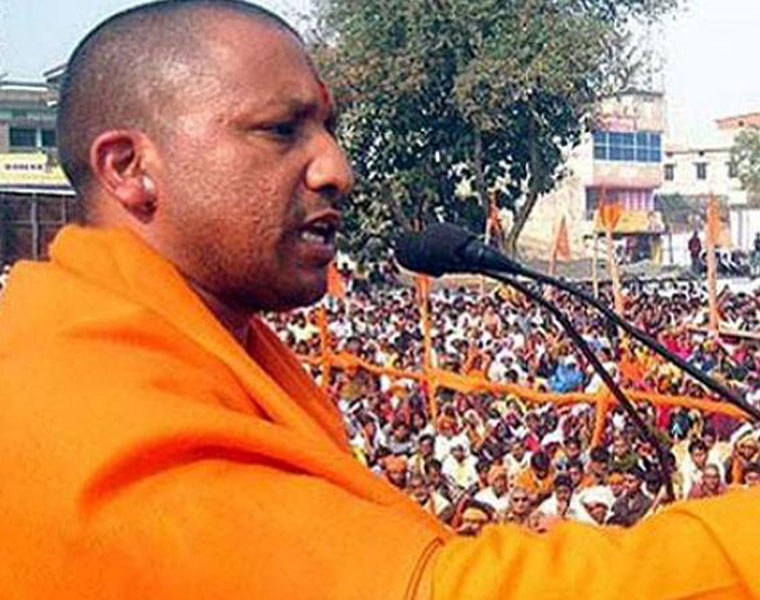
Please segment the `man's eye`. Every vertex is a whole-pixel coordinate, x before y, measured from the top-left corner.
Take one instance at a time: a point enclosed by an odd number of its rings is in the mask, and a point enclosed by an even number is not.
[[[285,122],[281,123],[278,123],[268,127],[268,131],[273,134],[279,137],[284,138],[291,138],[296,134],[297,130],[297,124],[294,122]]]

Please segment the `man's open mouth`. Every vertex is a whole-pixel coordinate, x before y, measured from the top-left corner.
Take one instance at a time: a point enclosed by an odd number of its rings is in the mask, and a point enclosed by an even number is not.
[[[326,221],[315,221],[302,229],[300,236],[303,241],[316,244],[330,245],[334,244],[337,227],[333,224]]]

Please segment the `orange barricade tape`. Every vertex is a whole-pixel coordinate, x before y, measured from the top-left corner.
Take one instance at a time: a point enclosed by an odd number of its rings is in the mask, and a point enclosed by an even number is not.
[[[595,428],[592,438],[593,443],[599,443],[604,433],[606,415],[610,407],[617,405],[617,401],[605,388],[594,394],[580,393],[566,393],[562,394],[542,392],[514,384],[489,381],[481,373],[465,375],[439,369],[431,368],[425,373],[407,371],[371,364],[349,353],[344,352],[321,357],[299,356],[300,360],[309,364],[324,366],[324,362],[329,362],[331,368],[352,372],[362,369],[377,375],[386,375],[394,378],[415,380],[428,385],[431,395],[439,388],[450,389],[463,393],[492,393],[502,395],[514,395],[527,402],[535,404],[550,403],[559,406],[584,403],[593,405],[596,410]],[[722,402],[686,396],[673,396],[641,391],[622,390],[633,402],[649,402],[656,406],[686,407],[746,420],[746,415],[738,408]]]

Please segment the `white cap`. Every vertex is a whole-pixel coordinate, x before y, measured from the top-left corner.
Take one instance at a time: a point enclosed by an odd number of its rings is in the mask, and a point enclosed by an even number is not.
[[[615,499],[614,495],[608,487],[604,486],[596,486],[585,489],[582,493],[582,502],[587,505],[601,504],[605,506],[609,509],[613,504]]]

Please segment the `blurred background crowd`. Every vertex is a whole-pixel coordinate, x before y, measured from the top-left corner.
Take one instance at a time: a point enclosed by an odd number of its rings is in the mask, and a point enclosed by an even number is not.
[[[607,411],[600,435],[595,436],[596,407],[591,402],[535,402],[536,391],[556,400],[573,393],[597,394],[605,386],[550,314],[520,296],[500,288],[438,287],[429,294],[431,367],[496,383],[514,384],[510,392],[464,391],[428,385],[424,379],[399,377],[397,371],[422,372],[424,364],[424,337],[418,291],[401,282],[394,269],[386,264],[358,277],[344,269],[348,292],[343,298],[329,297],[318,307],[268,317],[282,337],[302,358],[319,382],[324,373],[318,360],[328,344],[330,353],[350,355],[381,369],[373,370],[359,366],[330,370],[329,380],[321,382],[343,415],[353,451],[361,461],[463,535],[477,533],[486,522],[516,522],[540,531],[557,519],[630,526],[666,503],[665,484],[653,444],[643,438],[626,414],[617,405]],[[659,396],[718,402],[700,384],[639,345],[622,337],[592,310],[562,293],[551,297],[570,319],[624,390],[638,392],[636,406],[639,414],[668,450],[667,461],[676,498],[696,498],[721,494],[733,486],[753,485],[760,481],[759,432],[731,415],[657,402]],[[708,335],[706,291],[701,283],[668,281],[651,283],[630,282],[625,287],[625,317],[673,351],[757,406],[760,399],[759,341],[754,337],[760,315],[760,292],[723,289],[719,297],[721,319],[732,335]],[[611,290],[602,288],[601,293],[611,303]],[[323,317],[328,334],[319,333]]]

